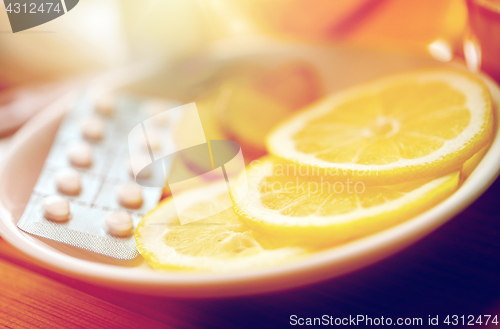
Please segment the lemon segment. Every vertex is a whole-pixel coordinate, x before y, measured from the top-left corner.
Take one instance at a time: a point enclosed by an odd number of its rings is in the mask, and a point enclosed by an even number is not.
[[[209,209],[221,210],[218,214],[186,225],[181,225],[177,216],[173,200],[170,198],[165,200],[143,217],[134,234],[138,250],[149,264],[156,269],[179,269],[207,272],[226,272],[277,264],[289,261],[306,253],[304,249],[297,247],[287,247],[272,249],[265,248],[268,244],[241,221],[232,208],[225,209],[222,199],[227,190],[226,181],[209,186],[187,191],[176,197],[181,202],[192,202],[192,206],[187,210],[194,216],[205,213]]]
[[[365,183],[376,184],[394,184],[406,180],[437,177],[459,170],[462,164],[491,140],[493,131],[493,122],[489,89],[480,79],[471,74],[453,70],[438,69],[404,74],[382,79],[332,95],[292,117],[277,127],[268,135],[267,144],[270,153],[284,160],[313,167],[343,170],[347,176],[354,177],[363,174]]]
[[[368,186],[342,178],[334,180],[338,177],[301,176],[298,172],[293,172],[289,164],[280,163],[273,159],[267,158],[252,163],[247,170],[247,181],[242,175],[238,178],[232,190],[234,200],[239,200],[235,206],[236,213],[241,216],[250,227],[266,235],[311,247],[327,247],[365,236],[383,230],[413,217],[437,204],[453,193],[458,188],[459,178],[458,172],[432,180],[424,179],[387,186]],[[248,192],[243,196],[244,184],[248,181]]]

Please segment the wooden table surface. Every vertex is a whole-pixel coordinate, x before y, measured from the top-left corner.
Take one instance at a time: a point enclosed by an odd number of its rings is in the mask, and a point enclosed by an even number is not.
[[[0,238],[0,326],[19,328],[45,327],[50,328],[71,328],[75,327],[96,328],[158,327],[187,328],[231,328],[280,327],[289,326],[291,314],[301,317],[320,317],[325,314],[337,317],[355,316],[359,314],[375,317],[421,317],[425,320],[429,316],[498,314],[500,319],[500,179],[485,194],[464,212],[419,242],[386,260],[336,279],[311,286],[267,295],[242,298],[202,300],[187,300],[146,296],[105,289],[58,274],[34,264],[30,259]]]

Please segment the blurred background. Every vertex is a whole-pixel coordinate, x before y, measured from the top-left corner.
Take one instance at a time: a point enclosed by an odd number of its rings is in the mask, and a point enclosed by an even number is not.
[[[283,39],[314,43],[340,44],[357,47],[379,48],[417,53],[430,53],[445,61],[452,56],[461,56],[464,35],[468,33],[467,24],[467,10],[465,0],[423,0],[417,1],[379,0],[279,0],[273,1],[257,0],[253,1],[245,0],[230,1],[222,0],[148,0],[143,1],[123,0],[86,0],[80,2],[76,8],[60,18],[37,27],[15,34],[11,33],[6,11],[0,11],[0,80],[3,88],[36,81],[44,81],[122,65],[135,59],[151,56],[162,56],[174,59],[191,55],[202,50],[215,41],[227,38],[240,38],[262,34]]]
[[[0,135],[11,133],[41,108],[70,86],[78,77],[106,72],[141,61],[160,61],[165,69],[157,71],[156,78],[133,88],[133,92],[176,99],[182,102],[197,101],[208,138],[216,139],[222,135],[232,137],[242,144],[249,159],[264,154],[263,137],[273,125],[291,112],[303,107],[329,92],[394,71],[432,65],[439,62],[465,63],[471,71],[481,68],[499,81],[500,69],[497,59],[500,55],[500,6],[498,0],[426,0],[412,1],[390,0],[175,0],[84,0],[68,13],[43,25],[12,34],[6,11],[0,10]],[[264,122],[254,120],[264,113],[270,118]],[[253,107],[263,109],[247,115]],[[226,95],[232,95],[223,107]]]

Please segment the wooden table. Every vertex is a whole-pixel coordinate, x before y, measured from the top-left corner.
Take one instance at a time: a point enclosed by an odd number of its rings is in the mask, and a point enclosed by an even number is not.
[[[338,317],[361,314],[377,317],[423,317],[452,314],[462,315],[500,314],[500,181],[497,181],[483,196],[463,213],[418,243],[390,258],[369,267],[331,281],[304,288],[262,296],[216,300],[186,300],[144,296],[104,289],[60,275],[33,264],[30,259],[16,250],[4,241],[0,240],[0,323],[8,327],[59,327],[63,328],[80,327],[90,328],[101,327],[144,327],[151,328],[164,327],[185,328],[280,327],[289,325],[289,317],[293,314],[304,317],[319,317],[326,314]]]

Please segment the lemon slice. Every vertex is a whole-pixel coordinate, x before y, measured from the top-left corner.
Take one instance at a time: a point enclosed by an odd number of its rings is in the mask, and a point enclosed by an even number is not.
[[[354,183],[348,179],[335,181],[332,177],[314,176],[309,173],[302,172],[296,166],[277,162],[273,159],[268,158],[253,162],[247,169],[247,178],[243,175],[238,178],[232,189],[233,200],[239,200],[235,205],[235,210],[245,221],[253,229],[267,235],[312,247],[326,247],[362,237],[389,227],[413,217],[442,201],[456,190],[459,182],[459,172],[432,180],[419,180],[391,186],[367,186],[360,182]],[[248,180],[248,193],[244,191]]]
[[[437,69],[404,74],[382,79],[332,95],[287,120],[270,133],[267,140],[267,147],[271,153],[285,160],[317,168],[334,169],[349,177],[362,176],[364,183],[383,184],[392,184],[425,177],[437,177],[459,170],[463,163],[482,148],[491,139],[493,122],[489,89],[480,79],[471,74],[445,69]]]
[[[187,191],[176,197],[181,202],[192,202],[192,207],[188,211],[194,215],[205,212],[209,209],[221,209],[220,213],[204,219],[181,226],[177,217],[174,203],[171,198],[163,201],[155,208],[143,217],[134,234],[138,250],[151,266],[158,269],[183,269],[210,272],[225,272],[271,265],[292,260],[305,253],[305,250],[297,247],[286,247],[274,249],[265,249],[260,242],[265,242],[264,238],[259,238],[258,234],[251,231],[238,217],[232,208],[225,209],[225,203],[221,201],[227,190],[226,181],[205,187]]]

